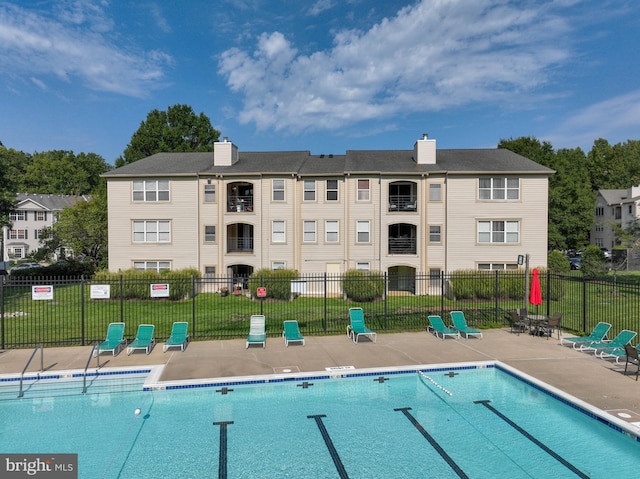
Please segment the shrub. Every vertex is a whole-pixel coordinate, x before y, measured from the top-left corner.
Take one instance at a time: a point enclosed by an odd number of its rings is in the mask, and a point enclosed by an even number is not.
[[[248,284],[249,289],[253,297],[257,297],[257,287],[266,287],[267,298],[289,301],[291,294],[291,281],[298,278],[298,274],[297,270],[279,269],[280,270],[261,269],[254,272],[249,279]]]
[[[200,272],[195,269],[187,269],[175,271],[165,271],[159,272],[151,270],[144,271],[133,269],[129,269],[116,274],[105,271],[98,272],[93,277],[92,284],[109,284],[111,287],[111,298],[134,299],[138,299],[143,300],[150,299],[150,285],[156,283],[165,283],[169,284],[169,300],[181,300],[193,296],[192,277],[200,278]]]
[[[344,273],[342,284],[343,291],[347,298],[353,301],[360,302],[369,302],[381,298],[384,292],[384,281],[382,273],[373,271],[349,270]]]

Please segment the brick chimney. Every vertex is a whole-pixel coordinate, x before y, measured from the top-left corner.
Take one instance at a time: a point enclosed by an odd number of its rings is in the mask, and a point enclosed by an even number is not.
[[[424,133],[421,139],[417,140],[414,146],[414,159],[417,164],[436,164],[436,139],[428,139],[428,134]]]
[[[236,145],[229,141],[228,137],[224,137],[222,141],[214,142],[214,166],[230,166],[238,162],[238,149]]]

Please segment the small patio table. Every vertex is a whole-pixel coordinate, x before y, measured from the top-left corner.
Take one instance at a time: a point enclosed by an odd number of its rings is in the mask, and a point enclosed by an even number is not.
[[[548,325],[549,320],[548,316],[544,315],[528,314],[526,318],[529,325],[529,330],[530,334],[543,336],[543,335],[547,334],[549,328]]]

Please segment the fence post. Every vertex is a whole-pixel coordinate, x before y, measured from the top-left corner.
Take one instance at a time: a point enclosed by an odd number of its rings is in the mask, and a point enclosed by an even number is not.
[[[500,281],[499,276],[500,271],[496,269],[495,272],[495,292],[494,299],[495,297],[494,319],[497,323],[498,321],[499,299],[499,297],[500,291],[499,286]]]
[[[324,285],[323,291],[324,289],[323,308],[324,312],[323,313],[323,332],[327,332],[327,289],[328,285],[327,280],[327,275],[326,270],[323,274],[324,283],[323,287]]]
[[[86,333],[85,328],[85,310],[84,291],[85,287],[84,280],[84,273],[81,277],[80,289],[81,301],[81,343],[83,347],[86,343],[85,342],[85,337]]]
[[[196,296],[195,277],[196,276],[192,274],[191,278],[192,292],[192,333],[194,338],[198,337],[197,336],[196,327],[196,304],[195,302]]]
[[[583,295],[582,302],[583,306],[582,331],[585,332],[587,331],[587,319],[586,315],[587,309],[587,282],[583,275],[582,281],[583,289]]]
[[[443,318],[444,316],[445,301],[446,287],[446,279],[445,272],[441,270],[440,275],[440,290],[441,288],[440,297],[440,314]]]
[[[123,290],[124,292],[123,283],[123,275],[121,274],[119,278],[120,286],[120,321],[124,323],[124,309]]]

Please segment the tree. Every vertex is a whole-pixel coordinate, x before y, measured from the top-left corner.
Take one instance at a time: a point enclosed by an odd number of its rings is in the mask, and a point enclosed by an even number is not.
[[[115,161],[116,168],[160,152],[182,152],[213,151],[214,143],[218,140],[220,132],[213,128],[208,117],[202,113],[197,116],[189,105],[179,104],[168,107],[167,111],[152,110],[133,135],[122,156]]]
[[[0,227],[10,225],[9,214],[14,211],[15,203],[15,196],[18,186],[18,179],[21,174],[20,170],[20,166],[28,163],[28,155],[16,150],[6,148],[0,145]]]

